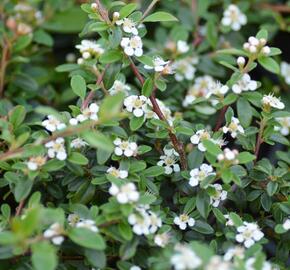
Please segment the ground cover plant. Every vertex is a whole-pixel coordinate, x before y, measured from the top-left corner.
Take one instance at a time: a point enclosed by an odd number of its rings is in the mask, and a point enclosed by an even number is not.
[[[0,269],[26,270],[73,270],[114,269],[129,270],[152,269],[261,270],[288,269],[290,242],[290,171],[289,133],[290,125],[289,100],[290,65],[287,61],[290,4],[277,1],[190,1],[164,0],[142,1],[99,1],[37,0],[17,1],[3,0],[0,4],[0,39],[1,43],[0,84]]]

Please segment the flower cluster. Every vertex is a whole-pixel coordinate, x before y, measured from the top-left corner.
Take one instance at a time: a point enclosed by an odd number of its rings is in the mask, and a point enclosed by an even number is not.
[[[87,120],[94,120],[94,121],[98,120],[98,116],[99,106],[95,103],[91,103],[88,107],[83,109],[80,114],[78,114],[75,118],[71,118],[69,122],[72,125],[76,125],[83,122]]]
[[[187,215],[187,214],[184,213],[180,215],[175,217],[173,221],[181,230],[185,230],[187,227],[191,227],[195,225],[195,219]]]
[[[77,60],[78,64],[83,64],[85,60],[94,59],[98,59],[100,55],[101,55],[106,51],[101,47],[102,46],[94,41],[88,40],[83,40],[82,39],[81,44],[76,45],[76,47],[80,52],[82,56],[82,57]]]
[[[45,145],[46,148],[48,148],[48,157],[51,158],[56,158],[59,160],[65,160],[67,157],[67,155],[65,147],[65,142],[64,138],[60,137],[56,139],[48,142]]]
[[[182,81],[185,79],[190,81],[191,80],[194,78],[196,70],[195,65],[198,64],[198,58],[194,57],[187,57],[173,63],[172,67],[175,73],[175,78],[177,82]]]
[[[267,43],[267,40],[263,38],[258,39],[258,38],[252,36],[248,38],[248,42],[244,43],[243,46],[244,49],[252,54],[257,54],[262,53],[260,54],[266,55],[270,54],[271,50],[270,51],[270,47],[264,45]]]
[[[128,91],[130,91],[131,87],[119,80],[115,80],[112,86],[108,91],[109,91],[110,95],[114,95],[120,92],[124,93],[127,97],[128,95]]]
[[[143,235],[154,234],[162,225],[162,221],[160,217],[159,218],[157,214],[150,210],[148,205],[140,205],[135,208],[135,212],[129,215],[128,220],[128,221],[130,225],[131,223],[133,232],[138,235]]]
[[[222,20],[221,22],[223,26],[225,26],[229,27],[233,30],[235,31],[239,31],[244,24],[245,26],[247,22],[247,18],[245,14],[241,12],[241,11],[238,6],[237,6],[233,4],[229,5],[227,9],[224,11]]]
[[[53,244],[57,245],[61,245],[64,240],[64,237],[62,236],[63,232],[63,227],[58,223],[53,223],[48,229],[44,231],[43,236],[48,239],[52,241]]]
[[[189,184],[190,185],[194,187],[199,185],[199,183],[206,179],[208,176],[212,176],[216,175],[214,171],[212,166],[204,163],[198,168],[196,168],[190,171],[190,175]]]
[[[111,166],[107,171],[108,174],[113,176],[117,178],[124,179],[128,177],[128,171],[115,168],[116,167]]]
[[[59,120],[54,116],[52,115],[48,115],[46,120],[42,121],[42,126],[46,128],[48,131],[53,132],[57,130],[61,130],[67,127],[66,126],[66,125]]]
[[[148,99],[144,96],[143,95],[139,96],[135,95],[131,95],[131,96],[126,97],[124,101],[124,106],[125,106],[127,111],[133,113],[134,116],[137,117],[142,117],[145,113],[147,105]]]
[[[241,94],[242,92],[249,91],[253,91],[257,89],[258,88],[258,84],[257,81],[251,79],[250,75],[246,73],[247,74],[243,74],[240,80],[237,81],[232,87],[232,91],[237,94]]]
[[[114,152],[117,156],[121,156],[123,155],[127,157],[135,156],[137,153],[138,147],[136,143],[135,142],[131,142],[127,140],[122,140],[119,138],[118,138],[114,140],[115,149]]]
[[[210,204],[214,207],[218,207],[221,201],[222,201],[226,200],[227,196],[227,191],[223,190],[222,186],[219,184],[213,184],[208,186],[214,189],[212,196],[211,194],[210,197]]]
[[[269,110],[271,107],[274,108],[279,109],[281,110],[285,108],[285,104],[284,103],[280,101],[280,99],[276,97],[272,94],[268,94],[270,95],[264,95],[262,99],[262,103],[265,109],[265,110]]]
[[[238,134],[244,134],[244,129],[240,124],[239,118],[233,117],[232,116],[231,121],[227,126],[222,127],[223,133],[227,133],[229,132],[231,134],[232,138],[236,138]]]
[[[235,150],[230,150],[229,148],[225,148],[223,151],[223,153],[219,154],[217,157],[218,160],[221,161],[227,162],[233,164],[238,164],[239,162],[239,161],[237,157],[239,154],[238,150],[234,149]]]

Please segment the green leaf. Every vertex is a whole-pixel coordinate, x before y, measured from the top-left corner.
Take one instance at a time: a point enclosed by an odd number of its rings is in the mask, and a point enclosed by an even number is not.
[[[217,208],[214,208],[212,209],[215,216],[220,223],[224,224],[226,221],[226,220],[222,212]]]
[[[259,57],[258,60],[259,64],[261,65],[267,70],[273,73],[278,74],[280,73],[280,67],[279,65],[273,58],[269,57]]]
[[[121,93],[121,92],[117,94],[112,96],[107,96],[103,101],[100,107],[99,114],[100,119],[109,119],[116,116],[120,111],[123,105],[124,95],[124,93]]]
[[[224,170],[221,175],[221,177],[225,184],[226,183],[230,183],[232,181],[233,177],[234,176],[232,171],[228,168],[229,169]]]
[[[63,64],[58,66],[54,69],[58,72],[69,72],[74,70],[79,69],[80,66],[77,64]]]
[[[214,233],[214,229],[208,224],[205,222],[198,220],[194,223],[196,224],[191,228],[194,230],[203,234],[212,234]]]
[[[144,173],[144,176],[150,177],[154,177],[164,174],[164,168],[161,166],[154,166],[150,167],[145,170],[144,169],[143,175]]]
[[[123,222],[118,224],[118,229],[120,234],[126,241],[130,241],[131,240],[133,236],[133,231],[132,233],[131,226],[127,223],[123,223]]]
[[[13,52],[15,53],[19,52],[23,50],[28,46],[29,46],[32,40],[32,35],[28,34],[29,35],[24,35],[19,37],[16,41],[13,46]]]
[[[45,45],[49,47],[52,47],[53,45],[53,38],[46,32],[40,29],[35,32],[34,31],[33,40],[36,42],[40,44]]]
[[[106,265],[106,256],[104,252],[102,251],[95,250],[91,249],[85,249],[85,256],[90,264],[94,267],[100,269],[104,269]]]
[[[57,265],[57,260],[56,251],[54,247],[46,241],[41,241],[43,242],[34,243],[32,246],[32,263],[35,270],[52,270],[56,269]]]
[[[210,140],[203,140],[202,142],[205,147],[209,153],[215,156],[217,156],[217,155],[222,153],[222,151],[219,146]]]
[[[256,38],[259,39],[263,38],[267,40],[268,38],[268,31],[266,29],[262,29],[256,34]]]
[[[178,19],[169,13],[161,11],[160,12],[156,12],[146,17],[143,21],[144,22],[153,22],[170,21],[178,21]]]
[[[121,8],[119,12],[120,14],[120,19],[124,18],[131,14],[132,12],[136,10],[137,6],[137,4],[136,3],[132,3],[130,4],[129,4]]]
[[[246,152],[241,152],[237,157],[237,158],[239,162],[239,164],[245,164],[250,162],[256,159],[255,155],[250,154],[252,153]]]
[[[86,94],[86,82],[82,76],[78,75],[74,75],[71,79],[71,85],[72,89],[75,94],[83,99],[85,98]]]
[[[101,55],[99,61],[102,63],[106,64],[115,62],[121,60],[123,55],[119,50],[110,50]]]
[[[242,225],[243,223],[242,218],[241,220],[240,216],[233,212],[232,211],[229,215],[231,220],[232,220],[235,226],[238,227]]]
[[[69,231],[68,235],[71,240],[77,244],[83,247],[84,247],[97,250],[104,250],[106,246],[106,245],[102,237],[97,233],[85,228],[74,228]]]
[[[237,102],[237,109],[238,117],[242,125],[242,126],[246,127],[250,126],[250,125],[252,121],[252,109],[250,103],[244,98],[240,97]]]
[[[218,35],[217,26],[215,22],[211,20],[209,20],[206,25],[206,35],[209,42],[212,47],[215,48],[217,44],[218,40]]]
[[[209,213],[210,208],[209,207],[210,203],[210,199],[207,193],[206,192],[202,192],[200,191],[197,195],[196,202],[196,206],[198,211],[202,217],[206,219]]]
[[[98,32],[103,31],[108,29],[110,27],[104,22],[95,22],[91,24],[90,24],[88,28],[88,31],[91,32]]]
[[[20,105],[17,105],[17,106],[13,108],[13,110],[9,112],[9,122],[14,126],[12,127],[17,128],[24,120],[26,116],[26,112],[24,107]]]
[[[267,184],[267,188],[266,189],[269,196],[273,196],[276,192],[278,188],[278,183],[276,182],[270,182]]]
[[[140,117],[132,117],[130,120],[130,124],[129,122],[130,128],[133,131],[137,130],[142,126],[145,121],[145,117],[144,115]]]
[[[142,87],[142,95],[147,96],[145,97],[150,97],[151,94],[154,86],[154,80],[153,82],[152,78],[147,78]]]
[[[75,164],[82,165],[86,165],[88,164],[88,160],[85,156],[78,152],[72,152],[68,158],[68,162],[69,161]]]
[[[89,130],[91,131],[86,131],[82,133],[82,135],[83,139],[88,142],[90,146],[110,152],[112,152],[114,148],[113,144],[109,137],[97,131],[93,131]]]

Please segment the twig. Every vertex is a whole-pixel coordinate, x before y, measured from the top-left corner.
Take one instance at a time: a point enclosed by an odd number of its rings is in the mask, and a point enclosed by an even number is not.
[[[6,70],[9,59],[10,47],[8,40],[5,38],[4,37],[3,43],[0,67],[0,97],[2,97],[4,93],[5,77]]]
[[[23,208],[25,204],[25,200],[24,199],[20,201],[18,207],[17,205],[15,216],[20,216]]]
[[[147,8],[143,14],[143,15],[140,21],[142,22],[143,20],[149,13],[155,5],[159,0],[153,0]]]
[[[260,3],[260,7],[264,9],[270,9],[270,10],[282,13],[290,13],[290,6],[281,4],[275,5],[270,4],[266,3],[262,3],[261,5]]]
[[[220,114],[219,114],[217,122],[215,128],[214,126],[214,131],[218,131],[220,128],[223,122],[225,115],[226,112],[228,108],[228,105],[224,106],[220,112]]]
[[[187,167],[187,163],[186,156],[184,149],[183,143],[179,141],[178,140],[176,136],[169,127],[168,131],[170,139],[176,151],[179,153],[181,166],[184,171]],[[158,118],[168,124],[168,122],[166,118],[162,112],[156,100],[155,94],[156,90],[155,86],[149,98],[151,102],[153,107],[153,111],[157,114]],[[130,65],[133,72],[139,81],[142,86],[144,83],[144,79],[140,73],[132,60],[130,59],[131,60],[131,64]]]
[[[81,108],[84,109],[87,107],[88,107],[89,103],[90,103],[94,96],[95,92],[96,91],[92,90],[90,92],[85,99],[82,104]],[[98,76],[96,83],[96,85],[98,85],[102,84],[103,79],[106,71],[108,69],[109,65],[106,65],[103,71]]]
[[[256,163],[258,159],[260,147],[263,142],[263,138],[262,138],[265,126],[265,123],[263,119],[262,119],[260,123],[260,127],[256,143],[255,152],[256,159],[255,162]]]

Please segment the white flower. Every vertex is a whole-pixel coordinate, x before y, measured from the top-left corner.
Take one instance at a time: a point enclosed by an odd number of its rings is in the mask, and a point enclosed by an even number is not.
[[[214,80],[211,76],[207,75],[203,76],[201,76],[196,78],[194,83],[189,89],[185,98],[183,102],[183,106],[186,107],[192,104],[197,98],[202,97],[208,98],[213,93],[210,93],[210,90],[213,85],[215,85],[215,81]]]
[[[88,107],[82,110],[81,114],[77,115],[76,118],[71,118],[69,122],[70,122],[71,125],[76,125],[80,122],[83,122],[87,120],[91,120],[96,121],[98,120],[98,116],[97,114],[99,110],[99,106],[95,103],[91,103]]]
[[[114,196],[115,196],[118,202],[122,204],[124,204],[138,201],[140,195],[139,194],[134,183],[127,183],[120,186],[120,187],[112,183],[111,188],[110,186],[109,193]]]
[[[125,93],[126,97],[128,95],[128,91],[130,91],[131,87],[122,82],[118,80],[115,80],[112,87],[108,90],[110,94],[111,95],[115,95],[120,92],[121,92]]]
[[[178,41],[177,42],[177,51],[179,54],[183,54],[189,51],[189,47],[187,43],[184,41],[180,40]]]
[[[145,114],[148,98],[142,95],[138,96],[136,95],[132,95],[127,97],[126,97],[124,101],[124,106],[125,106],[127,111],[130,112],[131,112],[135,115],[133,116],[139,117],[143,116]]]
[[[256,223],[252,223],[244,221],[242,226],[239,226],[237,229],[237,233],[235,238],[237,242],[242,243],[243,243],[246,248],[247,248],[251,247],[254,243],[262,239],[264,236],[263,232],[261,231],[259,227]]]
[[[130,267],[130,270],[140,270],[142,269],[138,266],[134,265]]]
[[[70,144],[71,148],[78,149],[79,149],[88,145],[88,143],[84,141],[84,140],[80,138],[75,138],[77,139],[73,139]]]
[[[145,205],[140,205],[135,209],[137,213],[133,213],[129,215],[128,219],[129,225],[130,223],[133,227],[133,232],[138,235],[146,235],[154,233],[162,226],[162,222],[161,218],[157,216],[157,214],[149,210],[149,206]]]
[[[134,35],[138,35],[138,31],[136,27],[136,23],[130,19],[128,18],[123,18],[125,19],[118,20],[117,19],[116,24],[120,26],[121,24],[122,26],[122,28],[124,32],[133,34]]]
[[[171,258],[170,260],[172,265],[175,270],[189,270],[198,268],[202,263],[202,261],[190,247],[185,245],[177,244],[175,247],[175,252]]]
[[[228,149],[230,148],[225,148],[222,153],[217,156],[217,159],[220,161],[224,161],[229,162],[233,164],[238,164],[239,161],[238,161],[237,157],[239,153],[236,149],[232,150]]]
[[[178,172],[180,171],[180,167],[179,164],[176,163],[178,159],[179,155],[172,147],[172,149],[168,149],[165,148],[163,149],[164,153],[165,154],[160,156],[160,161],[157,162],[158,167],[159,166],[163,166],[165,169],[165,174],[171,174],[174,170],[174,172]]]
[[[102,54],[104,53],[104,49],[100,45],[93,41],[87,40],[82,40],[81,43],[82,44],[76,45],[77,50],[78,49],[82,55],[83,59],[88,59],[94,57],[98,57]]]
[[[135,156],[137,153],[138,147],[136,143],[134,142],[130,142],[126,140],[121,140],[120,138],[116,138],[118,139],[115,139],[113,143],[114,143],[115,147],[114,153],[118,156],[120,156],[124,155],[128,157]]]
[[[82,219],[76,223],[75,226],[75,227],[80,228],[85,228],[93,232],[98,232],[98,229],[95,223],[95,221],[88,219]]]
[[[224,126],[222,129],[224,134],[225,133],[230,132],[232,138],[236,138],[239,133],[240,133],[244,134],[244,130],[240,123],[239,119],[235,117],[233,117],[232,116],[231,121],[228,126]]]
[[[262,104],[266,107],[271,107],[279,109],[284,109],[285,107],[284,103],[279,100],[281,99],[274,96],[272,95],[274,94],[270,94],[268,95],[264,95],[262,99]]]
[[[75,214],[69,214],[67,219],[68,223],[70,226],[75,226],[80,220],[81,222],[81,219],[79,215]]]
[[[124,170],[121,170],[114,167],[110,167],[107,171],[107,173],[117,178],[124,179],[128,177],[128,171]]]
[[[246,73],[247,74],[243,74],[240,80],[235,83],[232,87],[233,92],[237,94],[239,94],[243,92],[244,91],[253,91],[257,89],[258,88],[258,84],[257,81],[251,79],[250,75]]]
[[[289,64],[286,62],[281,62],[281,74],[284,78],[286,83],[289,85],[290,85],[290,64]]]
[[[193,66],[198,63],[198,59],[196,58],[187,57],[187,58],[182,59],[175,62],[174,62],[172,66],[174,71],[175,71],[175,79],[178,81],[183,81],[184,79],[188,80],[192,80],[194,77],[196,70],[197,69]]]
[[[210,196],[210,204],[214,207],[218,207],[221,201],[226,200],[227,196],[227,191],[223,190],[221,185],[219,184],[208,185],[215,189],[215,194]]]
[[[50,141],[45,144],[45,147],[48,148],[48,154],[49,158],[55,158],[55,157],[60,160],[65,160],[67,157],[67,155],[64,144],[65,143],[64,138],[60,137],[55,140]]]
[[[202,152],[203,152],[207,151],[202,142],[204,140],[210,140],[211,138],[211,136],[209,132],[203,129],[201,130],[199,130],[191,136],[190,140],[192,144],[197,145],[198,145],[198,149]]]
[[[204,270],[230,270],[232,269],[231,264],[227,261],[225,261],[219,256],[216,255],[212,257],[211,258],[209,262],[205,267]]]
[[[187,226],[191,227],[195,225],[195,219],[190,217],[186,214],[185,213],[183,214],[179,215],[181,216],[176,216],[173,221],[174,223],[174,224],[178,225],[181,230],[185,230],[187,227]]]
[[[235,258],[243,259],[245,255],[244,252],[245,254],[245,250],[244,248],[239,246],[237,246],[229,248],[225,254],[224,255],[224,260],[226,261],[230,261]]]
[[[143,44],[141,38],[138,36],[133,36],[129,38],[126,37],[122,38],[121,42],[121,46],[123,47],[125,54],[129,55],[127,56],[132,56],[134,55],[138,57],[142,56],[143,54],[143,48],[142,50]]]
[[[237,58],[237,63],[239,67],[243,68],[245,64],[246,61],[244,57],[241,56]]]
[[[231,215],[225,214],[223,215],[226,220],[226,221],[225,225],[228,226],[234,226],[234,223],[230,216]]]
[[[154,238],[154,242],[157,246],[161,247],[165,247],[169,242],[170,238],[169,234],[165,232],[165,233],[160,234],[156,234]]]
[[[160,57],[154,57],[152,61],[153,65],[154,66],[145,65],[144,68],[150,70],[154,69],[155,72],[163,72],[166,66],[168,65],[170,61],[165,61]]]
[[[206,98],[208,98],[212,95],[219,96],[223,96],[229,91],[229,87],[227,85],[223,85],[221,82],[217,81],[212,81],[214,82],[210,82],[207,88],[208,90],[208,94],[207,92]]]
[[[283,229],[287,231],[290,230],[290,218],[287,218],[282,225]]]
[[[60,244],[64,241],[64,237],[62,236],[63,230],[62,226],[58,223],[53,223],[48,229],[44,231],[43,236],[51,240],[53,244],[58,245],[62,245]]]
[[[27,166],[29,170],[34,171],[38,170],[38,169],[46,163],[46,157],[41,156],[38,156],[34,157],[30,157],[28,163],[27,161]]]
[[[52,115],[48,115],[46,120],[42,121],[42,126],[43,126],[49,131],[53,132],[57,130],[61,130],[67,127],[66,126],[66,125],[60,121],[54,116]]]
[[[253,257],[246,259],[245,268],[247,270],[255,270],[257,269],[255,265],[256,260],[257,259]],[[270,263],[266,261],[264,262],[263,263],[262,268],[260,268],[258,269],[265,270],[271,270],[273,269]]]
[[[247,23],[247,18],[245,14],[241,12],[237,5],[232,4],[230,5],[229,5],[227,9],[224,11],[222,21],[221,20],[222,25],[227,26],[229,26],[232,30],[237,31],[238,31],[242,28],[240,27],[244,25]]]
[[[191,176],[189,180],[189,185],[194,186],[198,186],[199,182],[203,181],[205,178],[211,175],[215,175],[215,172],[213,171],[213,167],[210,165],[204,163],[198,168],[196,168],[190,171],[190,176]]]
[[[279,117],[274,119],[280,124],[280,126],[276,126],[275,125],[274,130],[278,131],[284,136],[288,136],[290,132],[289,133],[290,127],[290,117]]]

